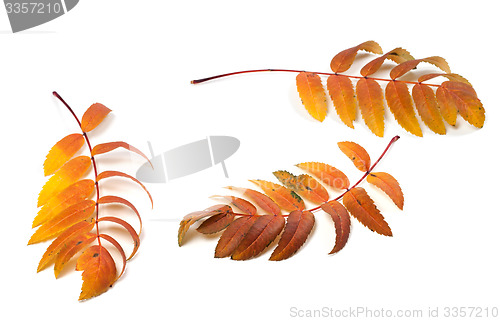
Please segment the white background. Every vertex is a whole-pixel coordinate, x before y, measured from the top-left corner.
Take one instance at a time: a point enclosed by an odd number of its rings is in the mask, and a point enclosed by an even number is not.
[[[421,1],[412,4],[399,1],[253,1],[242,4],[232,1],[81,1],[72,11],[57,20],[18,34],[12,34],[5,11],[0,9],[1,72],[0,77],[0,128],[2,147],[2,251],[0,269],[0,320],[102,319],[112,317],[123,320],[201,320],[282,320],[293,319],[291,309],[343,309],[366,307],[374,310],[423,309],[425,317],[429,308],[462,307],[500,307],[499,274],[498,152],[499,122],[497,70],[497,7],[493,1]],[[49,148],[64,135],[78,131],[75,120],[51,94],[56,89],[80,116],[91,103],[102,102],[114,112],[90,137],[94,144],[112,140],[123,140],[149,153],[148,140],[157,154],[211,135],[235,136],[242,142],[239,151],[225,162],[230,176],[225,178],[220,165],[164,184],[148,185],[156,203],[151,211],[146,195],[131,182],[108,181],[103,192],[123,195],[138,207],[145,223],[140,251],[127,267],[126,273],[107,293],[83,303],[77,302],[81,284],[81,274],[68,268],[57,281],[50,268],[36,274],[36,266],[48,243],[26,246],[36,211],[36,197],[44,182],[42,163]],[[399,180],[405,194],[405,208],[402,212],[381,193],[367,186],[393,230],[394,238],[381,237],[353,221],[351,237],[345,249],[336,255],[327,255],[334,243],[334,225],[324,213],[318,212],[316,229],[305,246],[289,260],[269,263],[270,249],[256,259],[243,262],[212,258],[217,238],[207,238],[190,230],[184,247],[177,247],[178,222],[185,214],[215,204],[207,196],[228,192],[221,188],[228,185],[251,187],[250,178],[273,180],[272,170],[285,169],[300,172],[292,165],[306,161],[324,161],[344,170],[354,183],[361,174],[336,147],[337,141],[351,140],[362,144],[375,159],[395,134],[402,136],[376,170],[388,171]],[[243,75],[194,86],[189,80],[232,71],[266,68],[285,68],[328,72],[330,59],[339,51],[368,40],[377,40],[385,52],[401,45],[418,58],[436,55],[446,58],[453,72],[461,74],[473,84],[487,111],[484,129],[476,130],[462,120],[443,137],[423,127],[424,137],[419,139],[400,128],[387,110],[385,138],[373,136],[359,119],[355,131],[343,125],[332,111],[323,123],[315,122],[303,109],[295,89],[295,74],[269,73]],[[121,169],[133,174],[143,159],[118,150],[101,161],[99,169]],[[352,73],[356,74],[361,65],[354,65]],[[123,216],[136,225],[133,217]]]

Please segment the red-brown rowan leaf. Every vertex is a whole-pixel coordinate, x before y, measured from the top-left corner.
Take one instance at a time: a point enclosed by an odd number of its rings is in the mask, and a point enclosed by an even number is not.
[[[363,147],[356,143],[352,142],[345,141],[337,143],[337,144],[340,149],[353,163],[357,169],[364,172],[368,171],[371,165],[371,161],[369,155]]]
[[[273,242],[276,237],[280,234],[284,227],[285,223],[285,219],[280,215],[262,215],[264,216],[259,216],[241,241],[231,257],[234,260],[246,260],[256,256],[262,252],[269,244]]]
[[[215,250],[215,258],[221,258],[231,256],[249,230],[260,216],[246,216],[235,219],[229,226],[222,234],[219,240]]]
[[[290,212],[294,210],[305,210],[305,205],[301,197],[291,190],[278,184],[262,180],[249,180],[259,186],[264,192],[268,196],[279,206],[283,209]]]
[[[334,222],[336,234],[336,239],[335,244],[333,248],[329,254],[333,254],[339,251],[344,248],[348,240],[350,233],[350,225],[351,227],[350,217],[348,212],[342,204],[334,200],[329,202],[322,205],[321,208],[331,217]]]
[[[374,79],[368,78],[360,78],[356,85],[356,94],[358,99],[358,103],[363,120],[368,127],[376,136],[383,137],[384,131],[384,97],[382,89],[378,83]]]
[[[418,83],[414,85],[412,89],[412,94],[415,104],[417,110],[421,118],[426,125],[434,132],[442,135],[446,134],[446,128],[443,119],[439,110],[438,104],[433,90],[430,86],[423,84]]]
[[[219,214],[233,212],[230,206],[223,204],[218,204],[205,209],[205,210],[193,212],[185,216],[180,223],[178,234],[178,243],[180,247],[183,242],[184,237],[187,232],[192,224],[193,224],[197,221],[202,218]]]
[[[112,110],[99,103],[94,103],[88,108],[82,117],[81,128],[83,132],[88,132],[92,130],[98,126],[111,111]]]
[[[322,122],[325,118],[327,113],[327,108],[326,95],[324,89],[322,85],[321,78],[317,74],[313,73],[304,72],[300,72],[296,78],[296,83],[300,98],[304,106],[310,115],[317,120]]]
[[[383,54],[382,50],[378,43],[374,41],[367,41],[356,46],[342,51],[336,55],[335,55],[330,64],[331,69],[334,73],[338,73],[346,71],[349,69],[354,61],[359,50],[363,50],[369,52],[377,54]]]
[[[210,217],[200,224],[200,225],[196,230],[201,233],[206,234],[211,234],[216,233],[221,231],[227,227],[232,223],[235,217],[235,213],[229,212],[227,213],[223,213],[215,215]]]
[[[336,111],[341,121],[349,127],[354,128],[353,122],[356,118],[356,97],[353,86],[352,81],[348,77],[341,75],[330,75],[327,80],[327,88],[330,96],[332,100]]]
[[[404,198],[403,193],[399,184],[395,178],[391,175],[387,173],[383,172],[371,172],[367,177],[367,182],[376,186],[386,193],[402,211],[404,203]]]
[[[247,197],[268,214],[277,215],[281,214],[281,208],[268,196],[260,192],[250,189],[231,186],[226,187],[226,188],[240,192],[243,196]]]
[[[305,242],[311,232],[315,222],[315,216],[309,211],[293,211],[288,216],[283,233],[277,245],[270,258],[271,261],[277,261],[287,259],[296,253]]]
[[[306,162],[295,165],[298,167],[312,174],[326,184],[332,187],[340,189],[347,189],[350,185],[348,177],[341,171],[334,167],[324,163],[316,162]]]
[[[373,201],[362,187],[356,187],[347,192],[343,197],[343,204],[354,217],[369,229],[382,235],[392,236],[392,231],[382,215],[375,205]]]
[[[57,215],[40,226],[35,232],[29,240],[28,245],[42,242],[57,236],[73,225],[89,218],[94,213],[95,207],[95,202],[92,200],[85,200],[67,208]]]
[[[256,207],[251,203],[244,199],[238,197],[232,196],[227,196],[213,195],[215,196],[211,196],[211,198],[217,200],[221,200],[221,199],[229,202],[234,206],[243,212],[243,213],[251,215],[255,215],[257,211]]]
[[[58,194],[67,187],[75,182],[82,177],[89,168],[91,164],[91,159],[87,156],[80,156],[70,160],[66,163],[46,182],[38,196],[37,206],[39,207],[43,205],[49,201],[49,199]]]
[[[85,300],[99,295],[108,290],[110,286],[114,283],[117,277],[116,265],[111,255],[105,247],[99,245],[95,245],[90,247],[78,258],[76,268],[77,271],[83,271],[82,276],[83,282],[82,287],[82,291],[78,300]]]
[[[388,106],[399,125],[409,132],[419,137],[422,137],[422,132],[414,110],[412,98],[409,92],[408,87],[405,83],[398,81],[390,81],[386,87],[385,94]]]
[[[78,133],[68,135],[56,143],[50,150],[47,155],[43,165],[44,171],[44,175],[47,176],[52,174],[56,171],[69,160],[74,156],[77,151],[81,149],[85,141],[85,140],[82,134],[76,134]]]

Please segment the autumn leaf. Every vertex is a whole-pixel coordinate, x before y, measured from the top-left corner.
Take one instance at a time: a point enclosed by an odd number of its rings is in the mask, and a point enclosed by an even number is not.
[[[448,64],[442,57],[436,56],[424,58],[422,59],[418,59],[406,61],[394,67],[390,72],[390,76],[393,80],[402,76],[411,70],[417,67],[418,64],[422,62],[426,62],[434,65],[445,72],[450,73],[451,71]]]
[[[350,183],[348,178],[343,172],[332,166],[324,163],[316,162],[306,162],[295,165],[298,167],[312,174],[326,184],[332,187],[340,189],[346,189],[349,187]]]
[[[83,281],[81,294],[80,295],[79,300],[86,300],[101,294],[108,290],[111,285],[115,282],[117,276],[116,265],[111,255],[105,247],[99,245],[95,245],[90,247],[78,258],[76,268],[77,271],[83,271],[82,276]]]
[[[218,200],[222,199],[229,202],[244,213],[251,215],[255,215],[257,211],[257,208],[251,203],[244,199],[238,197],[232,196],[225,196],[215,195],[210,197],[213,199]]]
[[[374,59],[368,63],[360,70],[360,74],[364,77],[368,76],[373,74],[379,70],[386,59],[391,60],[399,64],[406,61],[415,59],[408,51],[402,48],[396,48],[386,53],[381,56]]]
[[[260,216],[245,216],[238,218],[231,223],[228,228],[224,231],[219,240],[215,250],[215,258],[221,258],[231,256],[236,249],[239,245],[241,241],[246,235],[249,230]]]
[[[485,112],[482,103],[477,97],[476,93],[472,87],[466,83],[453,81],[446,81],[438,88],[436,93],[439,105],[446,121],[454,125],[453,116],[456,109],[464,119],[472,125],[478,128],[482,128],[485,120]]]
[[[412,99],[406,84],[401,82],[392,81],[387,84],[385,93],[388,106],[400,126],[409,132],[419,137],[423,136],[420,126],[416,117]]]
[[[65,137],[59,141],[51,148],[46,157],[46,159],[43,165],[44,171],[45,176],[51,175],[75,155],[75,153],[79,151],[84,144],[85,140],[82,134],[70,134]]]
[[[340,149],[353,163],[357,169],[364,172],[368,171],[371,165],[371,161],[369,155],[363,147],[356,143],[352,142],[345,141],[337,143],[337,144]]]
[[[300,98],[303,104],[310,115],[317,120],[322,122],[325,118],[327,113],[327,108],[326,95],[322,85],[322,83],[320,78],[317,74],[311,73],[302,72],[297,75],[296,80],[297,89],[299,93]]]
[[[371,172],[367,177],[367,182],[376,186],[386,193],[402,211],[404,203],[404,198],[403,193],[399,184],[395,178],[391,175],[387,173],[383,172]]]
[[[193,212],[185,216],[181,222],[178,233],[178,243],[180,247],[183,242],[184,237],[186,233],[189,229],[192,224],[201,219],[206,217],[224,213],[233,212],[230,206],[223,204],[219,204],[210,207],[202,211]]]
[[[301,196],[302,197],[314,203],[319,204],[326,202],[329,198],[328,192],[322,185],[309,175],[304,174],[296,176],[286,171],[275,171],[273,173],[278,180],[285,186]]]
[[[333,254],[338,252],[345,247],[349,237],[350,233],[350,225],[351,227],[350,217],[348,212],[342,204],[337,201],[333,200],[321,206],[322,210],[329,214],[334,222],[336,234],[336,238],[335,245],[329,254]]]
[[[434,132],[442,135],[446,134],[446,130],[444,122],[440,112],[436,97],[431,87],[427,85],[419,83],[414,85],[412,89],[412,94],[415,104],[417,110],[421,118],[426,125]]]
[[[284,230],[276,248],[275,249],[270,258],[271,261],[278,261],[287,259],[297,252],[299,248],[303,245],[311,232],[315,222],[314,215],[309,211],[293,211],[288,216]]]
[[[335,55],[330,64],[331,69],[334,73],[338,73],[346,71],[349,69],[354,61],[359,50],[363,50],[369,52],[377,54],[382,54],[382,50],[378,43],[374,41],[367,41],[356,46],[345,50]]]
[[[262,180],[249,180],[259,186],[264,192],[268,196],[279,206],[283,209],[288,211],[299,210],[305,210],[305,205],[301,197],[291,190],[287,188],[277,184],[270,182]]]
[[[232,223],[236,215],[232,212],[226,212],[228,213],[223,213],[215,215],[210,217],[200,224],[200,225],[196,230],[201,233],[206,234],[211,234],[219,232],[225,229],[228,225]]]
[[[349,78],[341,75],[330,75],[327,80],[327,88],[334,105],[337,113],[342,122],[351,128],[354,128],[353,122],[356,118],[356,94],[355,94],[352,82]]]
[[[152,168],[153,166],[145,154],[143,153],[138,149],[127,143],[120,141],[116,141],[118,142],[111,142],[107,143],[99,144],[93,147],[91,154],[91,156],[95,156],[101,154],[107,153],[121,147],[137,154],[141,156],[148,161]]]
[[[373,201],[367,193],[362,187],[357,187],[352,189],[345,194],[343,198],[343,203],[352,216],[353,216],[364,225],[373,231],[385,236],[392,236],[392,231],[382,215],[375,205]]]
[[[384,97],[382,89],[376,81],[370,78],[360,78],[356,85],[356,93],[358,100],[358,102],[362,117],[365,123],[372,132],[377,136],[382,137],[384,134]]]
[[[82,117],[81,128],[83,132],[88,132],[96,128],[104,119],[111,111],[110,109],[99,103],[95,103],[90,106],[86,111]]]
[[[268,214],[277,215],[281,214],[281,208],[268,196],[260,192],[250,189],[231,186],[227,186],[228,189],[237,191],[243,194],[243,196],[247,197]]]
[[[96,182],[98,182],[102,180],[103,179],[113,177],[122,177],[127,178],[133,181],[141,186],[142,188],[147,194],[151,202],[152,208],[153,206],[153,200],[151,195],[147,189],[139,180],[132,176],[122,172],[118,171],[104,171],[97,175]]]

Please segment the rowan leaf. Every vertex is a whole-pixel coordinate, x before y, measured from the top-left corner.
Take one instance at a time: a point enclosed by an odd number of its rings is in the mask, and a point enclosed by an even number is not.
[[[98,204],[109,204],[113,203],[120,204],[124,205],[132,209],[138,218],[140,225],[139,232],[138,234],[140,235],[142,231],[142,220],[140,215],[136,207],[131,203],[127,200],[117,196],[107,195],[99,198],[97,201]]]
[[[268,214],[277,215],[281,214],[281,208],[268,196],[260,192],[250,189],[231,186],[226,187],[226,188],[240,192],[243,196],[247,197]]]
[[[303,104],[310,115],[317,120],[322,122],[325,118],[327,113],[327,108],[326,95],[322,85],[321,78],[317,74],[313,73],[304,72],[300,72],[296,78],[296,83],[300,98]]]
[[[67,241],[57,254],[54,265],[54,274],[57,279],[64,267],[73,256],[93,242],[94,242],[97,237],[97,234],[86,233],[76,235],[76,236]]]
[[[53,217],[59,214],[63,210],[70,206],[80,202],[89,197],[94,190],[95,184],[93,180],[85,179],[76,182],[66,188],[56,195],[49,199],[47,203],[41,207],[37,215],[34,219],[32,226],[33,228],[38,226]]]
[[[346,71],[349,69],[354,61],[359,50],[363,50],[369,52],[377,54],[383,54],[382,50],[378,43],[374,41],[367,41],[356,46],[342,51],[336,55],[335,55],[330,64],[331,69],[334,73],[338,73]]]
[[[453,81],[445,81],[437,90],[437,99],[442,112],[442,114],[444,109],[452,114],[451,109],[458,110],[458,113],[468,122],[472,125],[478,128],[482,128],[485,120],[485,112],[482,104],[473,88],[466,83]],[[448,121],[444,114],[443,117]]]
[[[251,215],[255,215],[257,211],[257,208],[251,203],[244,199],[238,197],[232,196],[227,196],[213,195],[215,196],[211,196],[211,198],[217,200],[217,199],[221,199],[229,202],[244,213]]]
[[[233,221],[222,234],[219,240],[215,250],[215,258],[221,258],[231,256],[247,233],[256,221],[260,216],[243,216]]]
[[[356,94],[355,94],[352,82],[349,78],[342,75],[330,75],[327,80],[327,88],[330,96],[332,100],[336,111],[341,121],[349,127],[354,128],[353,122],[356,118]]]
[[[470,82],[467,79],[460,75],[455,73],[429,73],[431,74],[426,74],[419,77],[418,80],[419,83],[427,81],[440,76],[446,78],[451,81],[463,82],[471,86]]]
[[[67,208],[57,215],[40,226],[35,232],[29,240],[28,245],[42,242],[57,236],[65,230],[75,224],[89,218],[94,213],[95,207],[95,202],[92,200],[85,200]]]
[[[418,83],[414,85],[412,89],[412,94],[415,104],[417,110],[422,120],[426,125],[429,128],[434,132],[438,134],[442,135],[446,134],[446,128],[438,106],[437,100],[433,90],[430,86],[423,84]]]
[[[117,141],[115,142],[111,142],[95,145],[92,150],[91,155],[94,156],[101,154],[107,153],[121,147],[126,149],[132,152],[136,153],[146,159],[153,168],[152,164],[149,160],[145,154],[143,153],[138,149],[127,143],[121,141]]]
[[[314,203],[319,204],[326,202],[329,198],[328,192],[320,183],[310,176],[305,174],[300,175],[296,176],[286,171],[275,171],[273,173],[278,180],[284,185],[302,197]]]
[[[356,143],[352,142],[345,141],[343,142],[338,142],[337,144],[341,151],[352,161],[356,168],[360,170],[365,172],[369,170],[371,163],[370,156],[363,147]]]
[[[417,67],[418,64],[422,62],[426,62],[434,65],[445,72],[450,73],[451,71],[448,64],[447,64],[446,60],[441,57],[437,56],[434,56],[421,59],[417,59],[406,61],[394,67],[390,72],[390,78],[393,80],[402,76],[411,70]]]
[[[80,150],[83,145],[85,141],[83,135],[78,133],[68,135],[56,143],[50,150],[47,155],[43,165],[44,171],[44,175],[47,176],[52,174],[56,171],[69,160]]]
[[[384,97],[382,89],[378,83],[374,79],[368,78],[360,78],[356,85],[356,94],[358,99],[358,103],[363,120],[368,127],[376,136],[383,137],[384,133]]]
[[[333,200],[321,206],[322,210],[329,214],[333,221],[335,226],[336,236],[335,244],[333,248],[329,254],[333,254],[338,252],[345,247],[349,237],[351,224],[349,213],[343,205],[337,201]]]
[[[298,167],[310,173],[315,176],[323,182],[328,185],[335,188],[342,189],[347,189],[350,185],[348,177],[341,171],[334,167],[324,163],[316,162],[306,162],[295,165]]]
[[[285,223],[285,219],[280,215],[262,215],[257,218],[237,247],[231,257],[234,260],[247,260],[259,254],[269,245],[273,242],[276,237],[280,234],[284,227]]]
[[[383,172],[371,172],[367,177],[367,182],[376,186],[386,193],[398,207],[402,210],[404,203],[404,198],[403,193],[399,184],[395,178],[391,175],[387,173]]]
[[[409,132],[419,137],[423,136],[420,126],[416,117],[411,96],[409,92],[408,87],[405,83],[397,81],[390,81],[386,87],[385,94],[388,106],[399,125]]]
[[[200,225],[196,230],[201,233],[206,234],[211,234],[216,233],[221,231],[227,227],[232,223],[235,217],[235,213],[229,212],[227,213],[223,213],[215,215],[210,217],[200,224]]]
[[[293,211],[288,216],[283,233],[278,243],[269,260],[276,261],[287,259],[296,253],[305,242],[311,232],[315,222],[315,216],[309,211]]]
[[[122,172],[118,171],[104,171],[99,174],[96,179],[97,183],[103,179],[113,177],[124,177],[130,179],[136,183],[140,185],[147,194],[151,202],[152,208],[153,206],[153,200],[151,195],[147,189],[139,180],[132,176]]]
[[[100,217],[98,221],[96,222],[101,222],[106,221],[115,223],[120,225],[127,230],[133,241],[133,250],[127,259],[128,260],[130,260],[136,253],[137,252],[140,245],[140,239],[138,234],[135,230],[130,224],[123,220],[117,217],[107,216],[105,217]]]
[[[92,230],[95,224],[92,222],[82,221],[75,224],[67,229],[56,238],[47,249],[40,261],[36,272],[40,272],[53,262],[63,248],[67,248],[67,245],[71,240],[80,235],[87,234]]]
[[[281,208],[285,210],[290,212],[296,210],[305,210],[305,205],[301,197],[291,190],[278,184],[262,180],[249,180],[259,186],[264,192],[268,196]]]
[[[348,191],[343,197],[343,203],[352,216],[353,216],[360,222],[371,230],[382,235],[392,236],[392,231],[382,215],[363,187],[357,187]]]
[[[399,64],[406,61],[415,59],[408,51],[402,48],[398,47],[388,52],[381,56],[374,59],[368,63],[360,70],[360,74],[365,77],[373,74],[378,71],[386,59],[391,60]]]
[[[82,276],[83,281],[81,294],[80,295],[79,300],[85,300],[99,295],[108,290],[115,281],[117,277],[116,265],[111,255],[105,247],[99,245],[95,245],[90,247],[78,258],[76,268],[77,271],[83,271]]]
[[[89,168],[91,164],[91,159],[87,156],[80,156],[70,160],[66,163],[46,182],[38,196],[37,206],[39,207],[47,203],[53,196],[58,194],[67,187],[75,182],[82,177]]]
[[[83,132],[88,132],[92,130],[98,126],[111,111],[112,110],[99,103],[94,103],[88,108],[82,117],[81,128]]]
[[[180,223],[178,234],[178,245],[181,246],[185,235],[189,229],[191,225],[202,218],[219,214],[233,212],[230,206],[223,204],[219,204],[210,207],[202,211],[198,211],[190,213],[185,216]]]

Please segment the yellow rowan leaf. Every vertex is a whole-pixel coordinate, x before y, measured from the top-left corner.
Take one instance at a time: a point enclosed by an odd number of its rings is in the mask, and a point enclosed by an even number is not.
[[[327,113],[327,108],[326,95],[322,85],[321,78],[317,74],[304,72],[300,72],[296,78],[297,89],[303,104],[310,115],[317,120],[322,122],[325,118]]]
[[[43,165],[44,171],[45,176],[51,175],[70,159],[84,144],[85,140],[82,134],[77,133],[68,135],[56,143],[47,154],[46,159]]]

